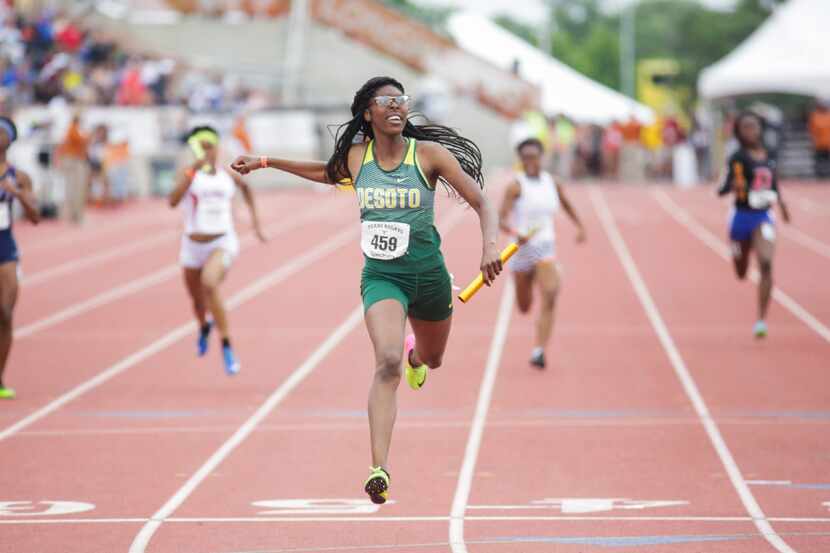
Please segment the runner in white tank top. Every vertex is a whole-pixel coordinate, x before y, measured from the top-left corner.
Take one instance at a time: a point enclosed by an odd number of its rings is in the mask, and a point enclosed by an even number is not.
[[[169,196],[170,206],[175,207],[183,201],[184,227],[180,252],[180,262],[183,267],[186,285],[200,329],[197,345],[197,355],[202,356],[207,352],[209,335],[215,321],[222,340],[222,351],[226,374],[233,375],[239,371],[240,365],[231,346],[227,319],[223,303],[218,289],[239,250],[239,243],[233,225],[233,197],[238,187],[250,211],[255,231],[261,242],[266,240],[261,229],[251,188],[238,176],[217,167],[219,135],[212,127],[197,127],[189,134],[188,143],[198,160],[179,175],[176,186]],[[209,308],[213,319],[209,322],[206,315]]]
[[[532,138],[519,143],[517,150],[523,169],[508,186],[500,211],[500,225],[503,230],[518,237],[520,249],[509,262],[514,274],[517,305],[522,313],[528,313],[532,304],[534,283],[538,283],[542,304],[537,322],[533,349],[530,363],[541,369],[545,367],[545,347],[552,333],[554,308],[560,281],[560,275],[555,260],[555,231],[553,219],[561,206],[578,228],[577,242],[585,241],[585,231],[579,218],[563,191],[550,174],[541,170],[543,146],[538,139]]]
[[[552,261],[555,256],[555,233],[553,218],[560,208],[559,194],[553,178],[548,172],[541,172],[534,177],[520,171],[516,176],[519,187],[519,193],[514,202],[511,212],[512,226],[520,236],[527,236],[532,230],[533,234],[522,246],[511,261],[510,265],[513,271],[523,273],[532,271],[539,261]]]

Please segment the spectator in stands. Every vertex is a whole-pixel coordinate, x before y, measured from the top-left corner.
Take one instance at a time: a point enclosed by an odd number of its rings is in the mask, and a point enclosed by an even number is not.
[[[116,97],[116,104],[123,106],[141,106],[149,104],[151,99],[150,94],[142,79],[142,65],[140,59],[134,58],[128,64],[122,73]]]
[[[102,205],[110,203],[111,197],[110,188],[110,184],[104,169],[104,160],[106,149],[108,145],[108,134],[109,130],[106,124],[101,123],[95,126],[90,138],[88,148],[88,161],[90,170],[89,174],[88,197],[95,200]]]
[[[699,176],[704,180],[709,180],[711,177],[711,136],[712,131],[707,125],[706,119],[699,114],[695,114],[693,121],[693,126],[690,135],[690,142],[694,148],[697,162],[697,171]]]
[[[809,131],[811,135],[815,152],[815,173],[817,177],[823,179],[830,178],[830,100],[826,99],[821,99],[817,101],[816,106],[809,117]]]
[[[86,193],[89,180],[88,147],[88,137],[81,131],[80,114],[75,114],[63,141],[58,148],[57,153],[59,160],[59,170],[64,177],[65,189],[65,208],[67,217],[73,224],[83,224],[86,199]]]
[[[620,151],[622,143],[622,132],[620,123],[614,120],[609,126],[604,129],[602,137],[602,172],[604,177],[610,179],[617,179],[618,175]]]
[[[110,185],[110,201],[112,205],[116,205],[129,198],[130,172],[129,168],[130,154],[128,135],[124,129],[114,129],[112,133],[111,138],[104,151],[103,168],[106,178]]]
[[[120,40],[99,29],[86,28],[83,21],[66,17],[47,9],[35,17],[28,17],[10,7],[0,11],[0,102],[4,108],[36,103],[47,104],[57,97],[62,97],[71,103],[135,106],[187,103],[193,111],[214,111],[236,108],[241,103],[247,103],[246,108],[255,109],[273,103],[258,90],[249,90],[221,75],[209,75],[203,71],[189,70],[185,73],[176,61],[168,58],[145,57],[126,50]],[[182,74],[187,75],[179,95],[172,95],[174,87]]]
[[[644,177],[643,156],[640,138],[642,126],[635,116],[631,115],[629,119],[621,128],[622,140],[623,140],[620,152],[620,177],[625,182],[638,182],[642,181]]]
[[[555,175],[559,176],[566,179],[571,178],[572,174],[576,137],[576,130],[572,122],[564,115],[559,115],[556,119],[553,136],[554,141],[555,161]]]

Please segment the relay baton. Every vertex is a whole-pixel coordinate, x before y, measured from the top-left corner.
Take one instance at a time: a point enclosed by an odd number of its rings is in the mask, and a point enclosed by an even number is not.
[[[458,295],[458,299],[464,304],[480,290],[484,283],[483,273],[481,273]],[[519,247],[517,243],[513,242],[503,249],[500,254],[500,258],[503,264],[517,251]]]
[[[468,301],[480,290],[484,283],[483,273],[480,273],[458,296],[458,298],[463,304]],[[519,247],[518,243],[514,242],[504,248],[500,253],[500,258],[503,265],[518,251]],[[526,238],[529,239],[538,231],[538,228],[533,228],[527,233]]]

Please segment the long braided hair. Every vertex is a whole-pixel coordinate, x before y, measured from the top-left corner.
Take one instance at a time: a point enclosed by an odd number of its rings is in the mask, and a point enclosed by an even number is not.
[[[375,137],[371,124],[364,119],[364,112],[368,109],[376,91],[386,85],[391,85],[399,89],[401,93],[405,92],[403,85],[392,77],[376,77],[369,80],[356,92],[351,107],[352,119],[338,127],[335,137],[335,149],[326,166],[326,172],[330,182],[337,182],[350,174],[348,166],[348,152],[359,133],[370,139]],[[406,121],[402,134],[406,137],[422,141],[430,141],[439,143],[448,149],[458,161],[462,169],[483,188],[482,159],[480,150],[474,142],[458,134],[454,129],[439,124],[413,124],[411,117]],[[456,192],[442,176],[439,180],[450,195],[457,196]]]

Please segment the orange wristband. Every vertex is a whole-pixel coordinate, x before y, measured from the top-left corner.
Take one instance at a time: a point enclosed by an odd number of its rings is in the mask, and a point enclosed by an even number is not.
[[[268,158],[265,156],[261,156],[260,159],[260,167],[263,168],[268,168]]]

